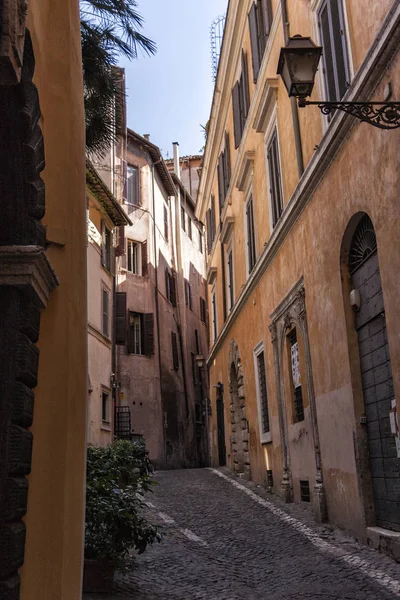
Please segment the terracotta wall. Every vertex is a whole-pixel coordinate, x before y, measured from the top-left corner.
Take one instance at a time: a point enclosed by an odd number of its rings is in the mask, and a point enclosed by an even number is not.
[[[43,224],[62,230],[65,241],[64,247],[49,245],[48,254],[60,280],[60,286],[52,293],[47,307],[42,316],[39,344],[40,354],[38,385],[36,389],[32,470],[29,483],[25,563],[22,572],[21,600],[79,600],[81,596],[81,582],[83,542],[87,372],[86,289],[86,218],[83,96],[78,1],[74,0],[55,3],[51,0],[32,0],[28,7],[28,24],[32,37],[36,60],[35,82],[39,91],[45,147],[46,165],[43,175],[46,187],[46,213]]]

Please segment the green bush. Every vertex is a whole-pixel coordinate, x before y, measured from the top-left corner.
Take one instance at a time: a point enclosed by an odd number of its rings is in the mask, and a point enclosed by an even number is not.
[[[144,494],[150,490],[155,483],[152,477],[152,470],[144,442],[131,442],[127,440],[119,440],[105,447],[88,447],[87,457],[86,512],[85,543],[85,558],[111,561],[119,571],[124,572],[131,567],[134,556],[132,549],[143,554],[148,544],[161,540],[161,533],[157,528],[149,523],[140,513],[144,503]]]

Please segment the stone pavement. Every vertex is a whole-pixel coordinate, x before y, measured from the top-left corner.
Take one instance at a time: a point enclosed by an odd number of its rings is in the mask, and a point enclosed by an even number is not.
[[[311,515],[309,505],[283,504],[280,499],[266,493],[264,489],[236,478],[226,469],[215,470],[198,469],[162,472],[155,474],[160,486],[149,497],[148,518],[163,527],[165,539],[137,559],[136,567],[126,578],[117,578],[114,594],[105,596],[84,596],[84,600],[185,600],[385,600],[400,599],[400,565],[340,532],[329,527],[316,525]]]

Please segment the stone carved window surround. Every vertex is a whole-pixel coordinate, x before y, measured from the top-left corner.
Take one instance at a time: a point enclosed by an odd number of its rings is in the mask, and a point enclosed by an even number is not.
[[[228,375],[230,398],[231,432],[230,442],[231,452],[231,464],[234,471],[243,475],[247,479],[251,479],[251,471],[249,449],[249,429],[246,412],[244,385],[244,373],[239,351],[238,345],[233,339],[229,346],[228,365]]]
[[[313,502],[315,514],[318,521],[322,522],[327,520],[327,509],[325,491],[323,480],[319,436],[313,380],[309,339],[307,322],[304,280],[303,276],[293,287],[284,299],[271,315],[271,322],[270,326],[271,340],[273,346],[279,425],[282,444],[282,474],[281,489],[283,498],[287,502],[293,502],[293,492],[291,466],[291,460],[288,441],[288,426],[286,410],[286,402],[283,376],[285,359],[284,352],[285,339],[288,332],[294,327],[302,337],[304,348],[308,399],[310,410],[316,473],[315,477],[316,481],[313,490]]]

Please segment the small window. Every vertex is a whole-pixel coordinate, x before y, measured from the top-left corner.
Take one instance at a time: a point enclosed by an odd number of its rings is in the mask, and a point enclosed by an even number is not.
[[[184,232],[185,230],[186,232],[186,215],[184,207],[181,206],[181,226]]]
[[[306,502],[310,502],[310,492],[309,481],[307,480],[300,480],[300,495],[301,501]]]
[[[139,242],[135,242],[131,240],[128,240],[128,271],[132,273],[137,275],[141,275],[141,245]]]
[[[128,164],[127,167],[126,192],[125,196],[128,204],[136,205],[140,205],[140,198],[139,175],[139,171],[138,167]]]
[[[212,339],[213,343],[216,341],[218,333],[217,322],[217,311],[216,290],[216,285],[214,284],[211,294],[212,312]]]
[[[192,221],[190,217],[188,215],[188,236],[192,241]]]
[[[261,443],[266,443],[271,441],[270,426],[269,415],[268,398],[266,377],[265,356],[263,342],[254,351],[254,360],[255,374],[257,389],[257,396],[259,412],[260,435]]]
[[[299,350],[296,329],[293,329],[288,336],[288,339],[290,347],[291,369],[293,391],[294,413],[294,422],[299,422],[304,421],[304,410],[302,392],[300,369]]]
[[[102,222],[102,265],[111,273],[112,247],[112,233],[110,229]]]
[[[179,361],[178,352],[177,341],[177,337],[176,333],[172,332],[171,333],[171,343],[172,349],[173,367],[174,371],[179,369]]]
[[[105,424],[110,422],[110,396],[108,392],[103,391],[102,394],[102,420]]]
[[[169,239],[169,229],[168,214],[168,210],[166,206],[164,205],[163,209],[164,215],[164,237],[167,242]]]
[[[247,202],[245,211],[246,217],[247,249],[247,266],[248,274],[250,274],[254,267],[256,262],[256,254],[255,235],[254,222],[253,199],[251,195]]]
[[[103,335],[109,338],[110,334],[109,329],[109,292],[105,289],[103,287],[102,294],[102,331]]]
[[[201,296],[200,299],[200,318],[203,323],[206,323],[207,317],[206,302]]]
[[[185,301],[187,306],[192,310],[192,299],[191,286],[189,282],[185,280]]]
[[[267,157],[269,176],[269,184],[272,219],[272,227],[275,227],[283,212],[283,203],[282,188],[280,166],[280,160],[278,142],[277,132],[275,128],[267,147]]]

